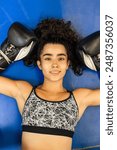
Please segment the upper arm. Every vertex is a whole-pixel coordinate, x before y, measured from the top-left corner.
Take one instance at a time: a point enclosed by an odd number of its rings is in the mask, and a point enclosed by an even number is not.
[[[24,100],[24,101],[28,98],[30,91],[31,93],[32,88],[33,88],[31,84],[26,81],[20,81],[22,80],[18,81],[17,79],[16,83],[17,87],[20,92],[20,96],[21,98],[21,95]]]
[[[85,98],[84,101],[86,103],[86,107],[91,106],[95,106],[100,104],[100,89],[97,89],[93,90],[88,90]]]
[[[85,110],[88,106],[92,106],[99,105],[100,101],[100,92],[99,94],[100,90],[99,89],[93,90],[84,88],[81,88],[74,90],[73,93],[77,102],[79,109],[79,117],[80,119]]]
[[[14,96],[18,94],[18,90],[17,85],[15,81],[5,77],[1,77],[0,75],[0,93],[14,98],[16,97]]]
[[[13,80],[5,77],[1,77],[0,75],[0,93],[14,98],[17,99],[20,97],[21,98],[26,99],[32,87],[32,85],[25,81],[17,80]]]
[[[100,90],[98,89],[94,89],[96,90],[82,88],[81,89],[77,89],[76,91],[76,95],[75,93],[77,99],[81,105],[84,105],[84,107],[93,106],[99,105],[100,103]]]

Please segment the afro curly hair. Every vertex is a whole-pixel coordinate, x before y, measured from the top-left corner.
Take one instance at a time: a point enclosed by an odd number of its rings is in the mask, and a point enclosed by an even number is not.
[[[59,19],[52,18],[48,19],[45,19],[43,20],[39,23],[34,31],[34,32],[38,39],[38,45],[31,55],[31,56],[25,59],[25,63],[26,65],[30,65],[32,64],[36,65],[37,60],[41,59],[40,58],[40,55],[42,51],[45,44],[50,43],[59,44],[63,44],[65,47],[67,51],[68,58],[70,61],[70,67],[74,72],[74,73],[79,75],[82,74],[82,70],[84,66],[84,62],[79,52],[79,56],[78,54],[78,46],[79,42],[81,39],[81,37],[73,28],[70,21],[66,21],[63,19]],[[76,56],[76,52],[77,50],[77,54]]]

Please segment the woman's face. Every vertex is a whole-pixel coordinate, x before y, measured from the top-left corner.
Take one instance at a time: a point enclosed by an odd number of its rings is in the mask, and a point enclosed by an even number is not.
[[[53,81],[57,81],[63,79],[64,76],[69,66],[69,62],[66,49],[65,49],[64,45],[60,44],[59,44],[47,43],[49,44],[45,44],[45,46],[43,48],[42,52],[40,56],[40,60],[37,61],[38,68],[39,67],[42,71],[45,79],[47,79]]]

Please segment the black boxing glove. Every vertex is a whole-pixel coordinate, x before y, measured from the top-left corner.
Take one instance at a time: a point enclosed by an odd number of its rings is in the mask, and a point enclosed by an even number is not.
[[[20,60],[24,58],[25,58],[30,55],[37,43],[37,39],[35,35],[32,30],[27,28],[23,25],[20,23],[17,22],[13,23],[10,27],[8,31],[8,36],[4,42],[2,44],[0,50],[0,71],[6,70],[4,69],[11,63],[15,61]]]
[[[100,31],[97,31],[83,39],[84,40],[81,40],[78,47],[79,47],[79,50],[80,54],[84,61],[85,65],[89,68],[93,70],[98,71],[100,70]],[[76,53],[77,55],[77,52]]]

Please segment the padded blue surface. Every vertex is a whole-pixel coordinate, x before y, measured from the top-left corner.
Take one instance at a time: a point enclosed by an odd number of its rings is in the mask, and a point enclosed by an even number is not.
[[[81,33],[84,37],[98,30],[99,30],[99,21],[100,13],[99,15],[100,9],[99,11],[100,1],[98,0],[74,0],[70,1],[66,0],[24,0],[1,0],[0,3],[0,44],[6,38],[8,29],[13,22],[18,21],[34,29],[36,25],[40,19],[50,17],[64,18],[67,20],[71,20],[73,24],[77,31]],[[0,95],[0,150],[17,150],[21,149],[21,117],[15,100],[4,95]],[[77,125],[75,133],[73,138],[73,142],[72,147],[75,148],[79,147],[83,148],[83,147],[99,145],[100,141],[100,126],[99,128],[100,120],[99,115],[100,111],[99,107],[89,107],[85,112],[83,116]],[[24,66],[23,62],[19,61],[9,66],[6,71],[0,74],[1,75],[14,79],[20,79],[25,80],[29,82],[33,85],[37,85],[43,83],[43,76],[41,72],[37,67],[33,68],[34,67],[28,67]],[[67,73],[64,80],[64,85],[68,90],[72,90],[79,87],[86,87],[94,89],[100,86],[98,74],[94,71],[85,68],[83,75],[78,77],[79,76],[74,75],[70,69]]]

